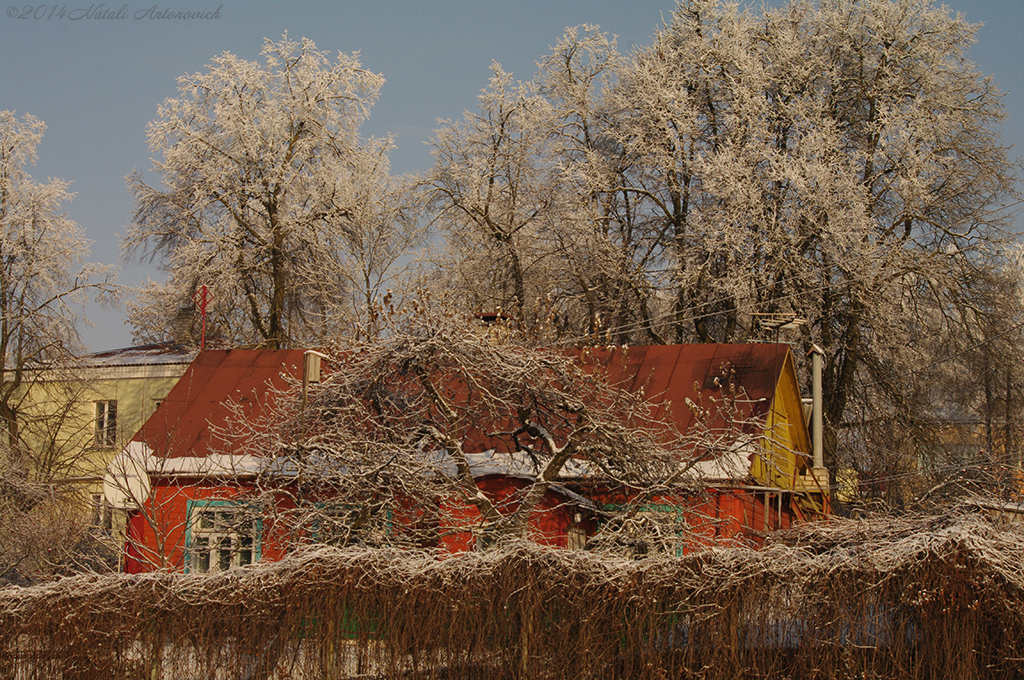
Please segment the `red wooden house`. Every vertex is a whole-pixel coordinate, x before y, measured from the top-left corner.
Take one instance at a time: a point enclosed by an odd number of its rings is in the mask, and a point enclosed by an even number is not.
[[[287,542],[269,518],[251,512],[242,500],[260,475],[279,465],[281,485],[288,485],[286,462],[248,453],[250,442],[232,428],[241,418],[257,424],[287,389],[319,379],[319,355],[301,350],[222,350],[201,353],[111,467],[107,482],[112,502],[128,511],[125,570],[131,572],[163,568],[192,571],[216,570],[282,556]],[[689,345],[582,351],[578,360],[627,390],[642,390],[657,414],[676,420],[681,432],[703,425],[733,438],[726,455],[698,463],[706,489],[698,495],[667,491],[645,499],[636,508],[634,519],[671,512],[694,528],[698,542],[755,536],[825,512],[828,482],[820,470],[813,474],[810,440],[790,349],[784,345],[754,344],[750,345]],[[584,464],[571,463],[549,490],[530,523],[530,536],[542,544],[577,549],[596,531],[609,509],[635,502],[634,492],[597,480]],[[477,485],[496,505],[515,502],[515,492],[529,483],[534,472],[516,452],[498,453],[482,441],[476,448],[466,443]],[[731,386],[739,430],[714,422],[697,423],[685,402],[720,400]],[[475,539],[470,531],[442,532],[436,546],[454,552],[473,548]],[[448,513],[472,519],[476,508],[452,507]],[[274,502],[287,506],[288,493]]]
[[[643,511],[673,514],[692,530],[685,540],[686,549],[740,539],[757,543],[765,532],[790,527],[793,523],[818,518],[829,512],[828,475],[819,462],[815,468],[808,418],[811,407],[801,397],[793,356],[787,344],[733,344],[674,345],[586,350],[581,355],[582,364],[602,368],[610,381],[633,393],[642,389],[657,418],[673,419],[679,432],[689,433],[700,427],[727,452],[696,464],[705,486],[699,493],[665,492],[646,500]],[[629,490],[581,477],[569,486],[602,507],[619,507],[635,501]],[[698,415],[698,408],[685,408],[686,403],[703,407],[704,421]]]

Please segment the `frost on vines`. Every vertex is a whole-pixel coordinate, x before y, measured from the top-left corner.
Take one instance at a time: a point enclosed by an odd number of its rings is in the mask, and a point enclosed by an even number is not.
[[[304,411],[293,413],[284,426],[268,430],[277,441],[254,441],[263,450],[283,450],[296,472],[296,493],[305,494],[295,504],[303,522],[291,518],[286,524],[311,523],[302,513],[318,517],[317,494],[378,515],[412,505],[420,515],[405,531],[387,539],[417,543],[444,526],[447,531],[471,531],[487,543],[505,537],[526,537],[527,522],[565,468],[586,461],[616,480],[631,481],[666,478],[674,459],[645,426],[650,424],[647,406],[637,396],[618,392],[582,372],[567,356],[498,343],[464,329],[468,319],[429,314],[415,329],[393,328],[385,338],[353,352],[342,348],[337,355],[338,368],[321,386]],[[521,458],[522,471],[532,479],[505,508],[479,490],[473,474],[486,459],[500,460],[511,454]],[[354,517],[344,525],[361,542],[368,542],[369,518]],[[271,478],[270,492],[281,493]]]
[[[473,320],[457,314],[427,309],[425,304],[372,343],[330,351],[331,373],[302,401],[296,392],[274,396],[275,410],[265,422],[251,422],[241,415],[230,425],[230,433],[246,443],[246,452],[278,461],[260,479],[253,503],[272,513],[276,530],[307,541],[317,528],[331,526],[332,540],[345,544],[435,546],[447,536],[472,534],[484,544],[531,535],[530,523],[556,493],[567,504],[572,497],[609,517],[602,540],[614,545],[620,532],[635,533],[638,510],[657,495],[703,497],[708,479],[734,478],[738,473],[729,466],[753,419],[742,394],[724,394],[721,403],[688,406],[700,410],[695,427],[681,433],[669,407],[659,412],[643,395],[618,385],[602,359],[565,351],[541,351],[466,330]],[[604,511],[578,496],[565,496],[573,484],[592,484],[628,491],[632,499],[622,507]],[[684,542],[689,530],[674,513],[658,528]],[[495,493],[479,481],[492,474],[511,479],[510,493]]]
[[[169,276],[165,284],[147,286],[131,313],[140,336],[170,334],[179,340],[197,340],[190,297],[201,284],[214,292],[208,332],[227,342],[280,348],[299,340],[313,343],[333,333],[357,334],[365,329],[365,306],[413,236],[389,175],[390,139],[362,139],[358,132],[377,97],[384,78],[362,69],[355,55],[339,54],[334,62],[310,40],[292,41],[285,34],[279,42],[265,41],[261,61],[249,62],[227,52],[213,59],[206,71],[179,78],[179,97],[165,100],[147,133],[160,185],[150,186],[141,172],[128,177],[136,202],[135,216],[123,246],[129,254],[158,258]]]
[[[45,124],[33,116],[25,115],[19,120],[12,111],[0,111],[0,377],[0,420],[12,446],[18,447],[20,402],[30,375],[27,370],[58,363],[71,357],[80,347],[76,324],[81,315],[80,308],[91,295],[104,297],[114,294],[111,270],[86,263],[89,252],[88,242],[79,226],[60,212],[61,204],[72,199],[67,182],[57,179],[41,184],[32,179],[26,169],[36,160],[36,147],[41,141]]]

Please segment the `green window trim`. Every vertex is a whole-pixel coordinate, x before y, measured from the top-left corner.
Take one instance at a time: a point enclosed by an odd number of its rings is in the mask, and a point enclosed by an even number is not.
[[[195,569],[196,573],[223,571],[233,567],[259,562],[262,556],[263,519],[258,517],[252,520],[252,531],[250,535],[241,534],[234,526],[217,527],[217,513],[249,508],[247,504],[231,500],[209,499],[196,500],[190,498],[186,504],[185,548],[184,573],[189,575],[194,569],[193,561],[200,555],[205,554],[207,562],[204,569]],[[204,545],[207,549],[201,552],[195,549],[204,540],[208,541],[212,538],[229,541],[226,550],[223,542],[218,546]],[[210,513],[215,514],[209,526],[203,526]],[[215,552],[217,560],[217,568],[213,568]]]
[[[349,513],[356,509],[359,505],[351,503],[335,503],[320,501],[312,504],[313,509],[328,516],[331,511],[339,511],[345,513]],[[328,545],[334,545],[333,541],[321,535],[322,526],[321,517],[316,517],[309,527],[309,537],[313,543]],[[392,536],[394,532],[394,521],[393,510],[389,505],[384,509],[383,518],[383,527],[385,535]]]

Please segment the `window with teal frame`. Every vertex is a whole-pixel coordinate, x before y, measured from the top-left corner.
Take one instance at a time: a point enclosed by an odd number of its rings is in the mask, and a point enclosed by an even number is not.
[[[393,515],[390,507],[363,505],[317,503],[316,508],[316,517],[310,528],[313,542],[341,547],[354,543],[369,544],[378,544],[387,542],[393,531]]]
[[[671,504],[648,503],[640,506],[633,519],[641,533],[652,547],[659,548],[663,551],[669,546],[676,557],[684,554],[691,527],[686,520],[686,511],[684,507]],[[614,504],[605,504],[604,509],[610,513],[619,514],[626,510],[626,506]],[[643,556],[638,552],[637,557]]]
[[[230,501],[218,500],[191,500],[187,502],[188,521],[185,534],[187,560],[185,566],[185,573],[201,573],[225,571],[231,568],[245,566],[259,560],[261,555],[262,520],[255,516],[250,507]]]

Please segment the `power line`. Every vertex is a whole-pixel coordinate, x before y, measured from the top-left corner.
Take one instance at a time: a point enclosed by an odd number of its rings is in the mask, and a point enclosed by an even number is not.
[[[887,383],[902,377],[913,375],[950,361],[998,340],[1024,327],[1024,320],[1012,326],[1005,331],[945,357],[933,361],[925,366],[910,370],[902,373],[898,373],[885,379],[869,383],[858,383],[858,386],[865,388]]]
[[[855,265],[861,261],[875,257],[877,253],[866,253],[822,267],[818,273],[819,278],[822,273],[828,275],[829,270],[837,270],[846,275],[846,279],[833,283],[823,284],[772,298],[770,302],[774,304],[793,300],[834,288],[841,288],[879,276],[875,273],[867,272],[859,276],[855,273]],[[678,315],[674,309],[643,320],[638,320],[615,326],[605,326],[598,333],[616,333],[645,330],[657,323],[671,319]],[[686,320],[693,321],[706,320],[738,311],[753,314],[757,303],[749,300],[741,300],[735,310],[720,310],[688,315]],[[781,283],[785,284],[798,277],[794,276],[778,282],[752,287],[747,294],[756,298],[757,293],[770,290]],[[726,303],[736,303],[735,296],[721,296],[721,297],[698,303],[698,307],[710,307]],[[590,339],[595,334],[586,334],[561,339],[564,344]],[[753,273],[733,278],[730,280],[742,284],[754,279]],[[914,272],[901,272],[898,277],[905,276]]]

